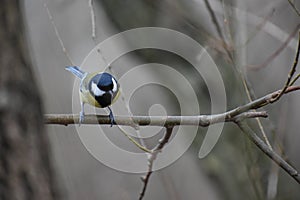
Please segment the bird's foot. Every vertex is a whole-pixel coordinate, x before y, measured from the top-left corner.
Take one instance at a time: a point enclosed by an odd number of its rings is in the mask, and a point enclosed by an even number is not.
[[[83,123],[84,119],[84,112],[81,111],[80,113],[79,120],[79,126]]]
[[[111,123],[111,127],[115,124],[116,124],[112,110],[111,110],[109,106],[108,108],[110,112],[109,114],[109,118]]]

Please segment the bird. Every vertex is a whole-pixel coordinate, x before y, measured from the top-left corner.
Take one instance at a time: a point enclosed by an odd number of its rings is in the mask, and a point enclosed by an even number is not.
[[[120,94],[120,86],[116,78],[109,73],[105,72],[98,72],[90,73],[82,71],[78,66],[66,66],[66,70],[71,72],[80,79],[80,84],[79,88],[81,108],[79,122],[79,126],[84,120],[84,107],[86,103],[99,108],[108,108],[110,113],[109,112],[109,116],[111,123],[111,128],[115,123],[114,116],[110,106],[112,104],[117,100]]]

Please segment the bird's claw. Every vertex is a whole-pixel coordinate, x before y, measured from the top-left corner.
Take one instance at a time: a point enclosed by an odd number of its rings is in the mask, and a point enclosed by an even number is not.
[[[109,117],[111,123],[111,127],[115,124],[116,124],[113,113],[110,107],[108,107],[109,111],[110,111],[109,116]]]
[[[109,118],[111,122],[111,127],[115,124],[116,124],[112,111],[111,113],[110,111]]]
[[[82,112],[80,112],[79,122],[79,126],[83,123],[84,119],[84,113]]]

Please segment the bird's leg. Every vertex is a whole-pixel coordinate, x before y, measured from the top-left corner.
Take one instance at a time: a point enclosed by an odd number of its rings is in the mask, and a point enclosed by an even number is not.
[[[85,103],[81,102],[81,108],[79,122],[79,126],[80,126],[82,122],[83,124],[84,118],[84,104]]]
[[[113,124],[116,124],[113,113],[110,107],[108,107],[109,111],[110,111],[109,116],[111,122],[111,126],[112,128]]]

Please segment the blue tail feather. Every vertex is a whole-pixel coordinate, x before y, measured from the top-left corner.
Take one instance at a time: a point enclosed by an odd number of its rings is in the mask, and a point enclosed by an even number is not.
[[[82,71],[82,69],[81,71],[79,67],[75,66],[67,66],[65,69],[73,73],[73,74],[81,79],[84,77],[85,72]]]

